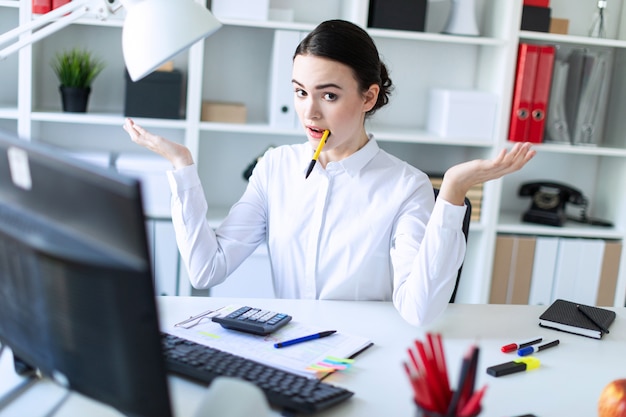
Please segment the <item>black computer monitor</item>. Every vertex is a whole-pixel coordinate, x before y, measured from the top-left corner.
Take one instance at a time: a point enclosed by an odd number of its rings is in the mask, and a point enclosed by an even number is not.
[[[21,140],[5,132],[0,132],[0,343],[9,347],[16,356],[45,375],[67,383],[71,389],[110,405],[128,416],[168,417],[172,415],[161,345],[153,279],[147,241],[139,182],[102,167],[93,166],[66,155],[57,148],[40,143]]]

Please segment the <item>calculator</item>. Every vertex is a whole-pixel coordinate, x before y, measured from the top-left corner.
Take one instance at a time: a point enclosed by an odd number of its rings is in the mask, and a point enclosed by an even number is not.
[[[225,328],[260,335],[267,335],[277,330],[287,324],[293,318],[289,315],[247,306],[243,306],[224,316],[217,316],[212,318],[212,321],[218,323]]]

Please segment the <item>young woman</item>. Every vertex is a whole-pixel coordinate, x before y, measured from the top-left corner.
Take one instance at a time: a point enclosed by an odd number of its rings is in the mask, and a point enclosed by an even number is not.
[[[206,219],[207,204],[192,156],[187,148],[146,131],[129,119],[124,126],[133,141],[164,156],[173,164],[174,170],[167,172],[172,191],[172,215],[179,249],[195,288],[208,288],[221,283],[262,243],[268,246],[275,292],[281,298],[360,300],[391,300],[404,319],[417,326],[432,322],[447,307],[465,251],[465,241],[461,226],[465,212],[464,197],[471,186],[506,175],[523,167],[535,154],[528,144],[517,144],[509,151],[503,150],[494,160],[475,160],[454,166],[446,171],[436,203],[429,178],[423,172],[380,149],[375,140],[364,128],[365,119],[388,102],[392,84],[373,41],[365,31],[350,22],[334,20],[321,23],[298,46],[294,56],[292,78],[296,111],[308,139],[306,143],[278,147],[267,152],[255,168],[245,192],[216,231],[210,228]],[[331,132],[309,177],[304,176],[325,129]]]

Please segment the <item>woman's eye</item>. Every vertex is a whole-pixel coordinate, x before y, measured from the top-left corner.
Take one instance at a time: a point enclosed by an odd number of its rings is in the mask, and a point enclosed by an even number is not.
[[[337,95],[333,93],[327,93],[324,95],[324,99],[329,101],[333,101],[337,99]]]
[[[295,94],[299,97],[306,97],[307,95],[307,94],[304,90],[300,89],[296,89],[295,92]]]

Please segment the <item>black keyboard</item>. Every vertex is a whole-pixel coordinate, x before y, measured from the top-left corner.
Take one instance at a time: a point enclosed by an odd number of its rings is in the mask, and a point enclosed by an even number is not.
[[[310,414],[326,409],[350,398],[354,394],[349,390],[270,366],[236,355],[193,342],[170,334],[162,333],[162,339],[167,369],[171,372],[187,377],[199,382],[210,384],[213,379],[219,376],[225,376],[241,378],[258,386],[264,393],[269,403],[275,407],[297,413]]]

